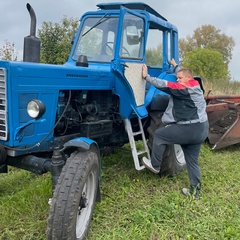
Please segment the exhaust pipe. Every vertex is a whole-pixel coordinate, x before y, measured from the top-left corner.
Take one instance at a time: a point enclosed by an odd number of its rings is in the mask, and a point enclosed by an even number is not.
[[[40,48],[41,42],[36,36],[36,17],[35,13],[33,9],[29,3],[28,2],[26,6],[30,16],[31,20],[30,31],[30,35],[25,37],[24,40],[23,60],[25,62],[35,62],[39,63],[40,61]]]

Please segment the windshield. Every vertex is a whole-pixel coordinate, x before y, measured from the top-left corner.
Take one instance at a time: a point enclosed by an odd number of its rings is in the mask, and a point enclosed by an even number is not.
[[[113,58],[115,47],[116,36],[118,27],[118,18],[114,17],[108,17],[104,16],[102,17],[97,17],[87,18],[84,22],[73,56],[73,60],[77,60],[79,55],[86,55],[89,61],[106,62],[110,62]]]

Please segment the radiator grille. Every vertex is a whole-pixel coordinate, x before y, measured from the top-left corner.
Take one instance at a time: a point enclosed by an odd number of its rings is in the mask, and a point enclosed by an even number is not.
[[[0,140],[7,140],[7,109],[6,92],[6,71],[4,68],[0,68]]]

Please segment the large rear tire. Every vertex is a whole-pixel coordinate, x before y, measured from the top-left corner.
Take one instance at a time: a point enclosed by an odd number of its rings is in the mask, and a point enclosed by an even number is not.
[[[165,152],[164,151],[163,162],[162,160],[160,175],[165,175],[172,176],[178,173],[183,170],[186,166],[186,164],[184,154],[180,145],[176,144],[170,144],[172,145],[167,145]],[[154,133],[157,129],[163,125],[161,118],[163,114],[162,112],[161,112],[154,111],[149,114],[150,116],[150,124],[147,130],[149,135],[149,136],[148,146],[151,152],[152,148]]]
[[[50,240],[74,240],[76,239],[81,240],[86,238],[90,224],[94,209],[99,181],[99,165],[98,156],[95,152],[89,151],[77,151],[72,153],[62,171],[57,184],[52,201],[48,220],[47,239]]]

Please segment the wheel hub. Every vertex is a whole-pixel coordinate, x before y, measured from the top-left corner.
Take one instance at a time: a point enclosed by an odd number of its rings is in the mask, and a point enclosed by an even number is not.
[[[88,200],[85,193],[83,193],[80,200],[79,206],[79,210],[80,210],[87,207],[88,205]]]

